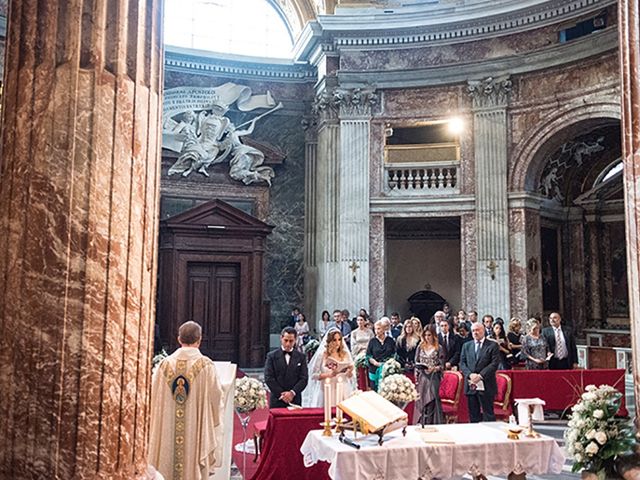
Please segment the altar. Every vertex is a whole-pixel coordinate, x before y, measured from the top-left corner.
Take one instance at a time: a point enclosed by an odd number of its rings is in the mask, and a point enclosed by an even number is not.
[[[355,441],[362,446],[359,450],[339,442],[337,435],[323,438],[321,430],[309,431],[300,449],[304,459],[305,466],[309,467],[321,461],[330,463],[328,476],[334,480],[369,480],[373,478],[382,478],[389,480],[430,479],[434,478],[447,479],[460,477],[468,473],[474,476],[484,475],[535,474],[561,474],[565,459],[563,451],[553,438],[542,435],[538,438],[528,438],[522,433],[519,440],[508,440],[507,435],[508,424],[499,422],[492,423],[436,425],[435,437],[425,439],[418,426],[409,427],[405,438],[400,430],[387,434],[383,446],[378,445],[376,436],[358,436]]]

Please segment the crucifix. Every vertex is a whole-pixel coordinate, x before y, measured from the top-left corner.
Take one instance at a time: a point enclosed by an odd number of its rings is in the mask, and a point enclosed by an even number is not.
[[[361,267],[354,261],[351,261],[353,262],[349,265],[349,269],[351,270],[353,276],[352,277],[353,282],[356,283],[356,274],[357,270]]]

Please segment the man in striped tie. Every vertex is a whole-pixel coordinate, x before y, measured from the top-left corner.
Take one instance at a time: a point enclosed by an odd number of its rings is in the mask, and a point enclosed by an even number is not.
[[[568,328],[562,326],[562,320],[559,312],[552,312],[549,317],[550,326],[543,329],[542,334],[546,340],[553,355],[549,362],[549,369],[554,370],[570,369],[578,367],[577,349],[575,339]]]

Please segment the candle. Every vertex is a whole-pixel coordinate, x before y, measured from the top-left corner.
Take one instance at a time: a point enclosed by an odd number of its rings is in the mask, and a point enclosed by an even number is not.
[[[342,420],[342,410],[338,407],[338,403],[342,401],[343,399],[343,387],[342,378],[339,376],[337,380],[336,389],[336,418],[337,422],[341,422]]]
[[[331,388],[330,381],[327,377],[324,384],[324,418],[325,424],[329,424],[331,419]]]

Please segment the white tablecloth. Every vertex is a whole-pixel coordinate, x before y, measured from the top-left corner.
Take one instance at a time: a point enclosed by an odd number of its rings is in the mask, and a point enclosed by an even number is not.
[[[481,423],[477,424],[462,424],[436,425],[438,430],[447,434],[456,443],[450,444],[427,444],[422,439],[414,426],[408,428],[406,437],[398,430],[386,435],[383,446],[377,446],[377,436],[373,435],[366,437],[359,435],[356,440],[363,447],[359,450],[339,442],[337,436],[323,437],[321,430],[310,431],[300,449],[304,457],[305,466],[310,466],[319,461],[330,462],[329,475],[333,480],[413,480],[420,478],[430,479],[434,477],[445,479],[459,477],[466,474],[507,475],[511,472],[536,474],[561,473],[565,459],[564,453],[553,438],[545,436],[535,439],[526,438],[521,433],[521,439],[516,441],[507,439],[507,423]]]

